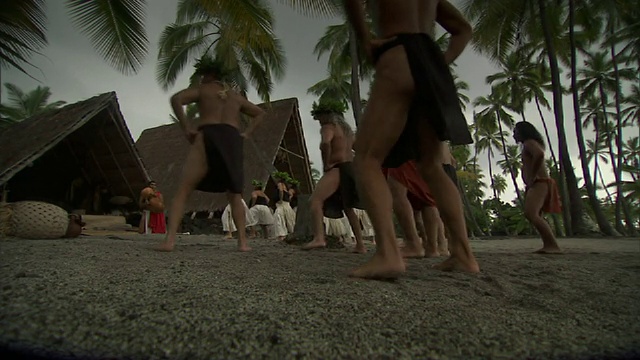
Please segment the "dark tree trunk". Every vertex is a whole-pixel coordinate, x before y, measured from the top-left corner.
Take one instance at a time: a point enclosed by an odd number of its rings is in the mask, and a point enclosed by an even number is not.
[[[313,237],[312,218],[310,208],[310,195],[304,194],[298,194],[298,202],[296,212],[296,221],[294,229],[293,236],[300,239]]]
[[[571,59],[571,84],[573,99],[573,107],[575,119],[574,123],[576,131],[580,155],[581,165],[586,188],[591,206],[594,212],[595,217],[601,232],[609,236],[614,236],[618,235],[606,218],[603,212],[598,199],[596,195],[596,191],[589,172],[584,137],[582,130],[582,123],[579,104],[577,81],[576,49],[574,28],[575,22],[575,0],[569,0],[569,8]]]
[[[351,102],[356,128],[359,124],[362,112],[362,104],[360,91],[359,70],[359,59],[357,39],[355,32],[351,26],[349,28],[349,39],[351,62]]]
[[[506,164],[508,168],[511,179],[515,188],[516,193],[518,202],[523,210],[524,209],[524,205],[522,196],[519,188],[517,182],[513,169],[511,165],[511,162],[507,154],[506,145],[505,140],[503,134],[503,130],[501,122],[501,118],[499,112],[496,111],[497,120],[499,128],[500,133],[500,137],[503,148],[503,156],[504,154]]]
[[[546,0],[538,0],[540,18],[544,36],[545,43],[549,60],[552,83],[554,110],[559,141],[559,145],[560,159],[563,166],[569,198],[569,203],[563,205],[570,208],[571,220],[570,228],[565,223],[565,228],[572,231],[567,231],[567,235],[582,234],[586,232],[585,225],[582,217],[583,209],[582,200],[579,191],[576,178],[568,150],[567,141],[564,125],[564,121],[560,75],[560,71],[558,63],[557,56],[553,43],[553,37],[547,17],[546,4]]]

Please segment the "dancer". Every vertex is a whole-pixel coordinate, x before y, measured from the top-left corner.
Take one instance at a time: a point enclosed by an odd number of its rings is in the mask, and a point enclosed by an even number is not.
[[[325,234],[323,228],[323,216],[331,218],[340,218],[346,214],[357,244],[352,252],[361,253],[366,253],[359,221],[354,211],[356,207],[361,208],[355,186],[352,164],[353,156],[353,132],[351,128],[345,121],[343,117],[332,113],[316,113],[313,117],[321,123],[321,141],[320,148],[323,162],[324,174],[318,182],[310,199],[310,206],[314,236],[312,241],[302,247],[306,250],[326,247]]]
[[[270,201],[269,197],[264,192],[264,186],[260,181],[253,180],[254,190],[251,195],[250,208],[252,215],[256,220],[256,222],[261,228],[264,240],[269,238],[269,227],[274,224],[274,216],[272,211],[268,205]],[[252,229],[252,237],[256,237],[256,225]]]
[[[237,231],[237,228],[234,221],[232,214],[231,204],[228,204],[225,208],[222,215],[221,220],[222,220],[223,230],[226,234],[225,239],[233,239],[233,233]],[[244,200],[241,200],[244,207],[245,213],[245,228],[253,228],[257,223],[257,221],[247,206]],[[255,233],[252,237],[254,238]]]
[[[374,233],[370,218],[369,217],[365,210],[359,209],[354,209],[355,212],[361,226],[363,238],[374,242]]]
[[[437,227],[435,203],[426,183],[421,177],[414,161],[408,161],[397,168],[383,168],[383,173],[387,178],[388,184],[391,191],[394,212],[405,235],[405,244],[401,250],[404,258],[439,257],[437,249]],[[418,222],[419,217],[423,219],[424,229],[422,239],[419,233]]]
[[[361,0],[345,0],[348,17],[366,54],[375,62],[375,78],[368,103],[358,130],[354,164],[358,177],[359,188],[375,230],[377,251],[371,260],[351,273],[352,276],[364,278],[396,278],[407,270],[397,243],[393,223],[389,215],[392,209],[392,197],[381,171],[382,165],[391,168],[397,167],[409,160],[417,160],[421,174],[427,182],[444,217],[453,232],[450,241],[451,257],[435,267],[442,270],[458,270],[478,273],[479,267],[469,246],[461,199],[453,183],[449,180],[440,163],[440,141],[449,140],[454,144],[470,144],[472,140],[465,118],[461,111],[454,82],[448,66],[461,54],[472,36],[472,28],[457,9],[445,0],[378,0],[373,6],[372,16],[376,17],[382,39],[370,40]],[[443,54],[433,39],[428,34],[435,20],[451,34],[448,48]]]
[[[164,202],[162,193],[157,190],[157,185],[155,181],[150,181],[147,187],[142,190],[139,201],[140,208],[143,209],[143,215],[140,224],[139,233],[143,234],[147,234],[151,233],[156,234],[162,234],[166,233],[166,220],[164,210]]]
[[[534,253],[545,254],[555,254],[562,253],[551,228],[542,216],[542,212],[553,213],[561,213],[561,203],[556,182],[548,174],[544,164],[545,152],[545,146],[542,136],[532,124],[523,121],[515,124],[513,136],[516,142],[522,144],[522,177],[526,186],[525,197],[525,216],[538,231],[543,241],[543,247]]]
[[[181,220],[188,197],[195,189],[212,193],[226,192],[231,208],[234,221],[238,228],[238,247],[240,251],[249,251],[245,228],[245,212],[241,196],[244,186],[243,159],[243,139],[249,136],[264,116],[265,111],[231,89],[223,82],[225,74],[221,60],[204,57],[196,63],[196,74],[201,76],[200,84],[183,90],[172,96],[171,103],[174,112],[191,146],[184,166],[182,182],[173,200],[169,218],[169,226],[166,241],[157,249],[163,251],[173,251],[175,244],[176,232]],[[196,130],[187,120],[183,106],[197,102],[200,116],[199,126]],[[239,129],[241,112],[254,119],[242,134]]]
[[[278,240],[284,240],[286,236],[294,231],[295,221],[295,213],[291,207],[290,202],[290,193],[285,181],[286,174],[275,175],[278,177],[277,190],[276,209],[274,214],[275,216],[275,221],[276,225],[275,230]]]

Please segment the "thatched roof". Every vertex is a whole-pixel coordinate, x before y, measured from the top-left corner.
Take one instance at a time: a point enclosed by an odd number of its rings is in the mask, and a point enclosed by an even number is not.
[[[257,127],[251,140],[245,141],[244,152],[245,189],[243,195],[246,201],[253,189],[251,182],[254,178],[267,184],[271,172],[275,169],[288,172],[300,182],[299,188],[302,193],[310,193],[313,189],[310,163],[303,132],[297,99],[292,98],[259,105],[267,111],[263,122]],[[168,207],[181,181],[183,165],[189,150],[189,145],[180,127],[176,123],[144,130],[136,144],[151,176],[158,184],[159,189],[164,195],[165,202]],[[213,194],[197,191],[190,198],[184,211],[214,211],[225,207],[228,203],[225,194]]]
[[[114,194],[129,196],[136,199],[149,178],[136,149],[132,138],[119,107],[116,94],[111,91],[52,111],[42,113],[12,125],[0,131],[0,143],[2,147],[0,154],[0,185],[5,184],[24,169],[32,166],[40,158],[52,149],[59,149],[65,163],[73,163],[75,167],[80,167],[87,180],[106,183]],[[51,178],[59,175],[52,171]]]

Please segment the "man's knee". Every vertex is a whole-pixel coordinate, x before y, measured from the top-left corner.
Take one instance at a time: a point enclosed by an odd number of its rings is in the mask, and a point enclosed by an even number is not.
[[[537,219],[540,215],[539,216],[539,211],[536,210],[531,208],[525,208],[524,213],[525,218],[530,221],[533,221]]]

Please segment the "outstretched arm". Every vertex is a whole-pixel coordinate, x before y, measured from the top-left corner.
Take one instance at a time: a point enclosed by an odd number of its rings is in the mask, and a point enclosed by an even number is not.
[[[321,140],[320,147],[323,164],[324,171],[328,171],[329,160],[331,157],[331,143],[334,137],[334,132],[333,125],[325,125],[321,127]]]
[[[436,20],[445,30],[451,34],[449,44],[447,49],[444,53],[444,57],[447,64],[450,64],[454,62],[464,50],[472,37],[473,30],[471,25],[459,11],[450,3],[446,0],[440,0],[438,4]]]
[[[183,107],[191,103],[197,102],[199,98],[199,90],[196,86],[191,88],[188,88],[178,92],[171,97],[170,102],[175,115],[184,131],[190,130],[187,117]]]
[[[242,97],[241,104],[241,112],[246,115],[251,116],[253,119],[249,125],[244,132],[245,136],[250,136],[256,127],[264,118],[265,112],[263,109],[247,100],[246,98]]]

